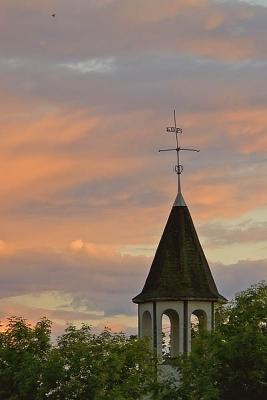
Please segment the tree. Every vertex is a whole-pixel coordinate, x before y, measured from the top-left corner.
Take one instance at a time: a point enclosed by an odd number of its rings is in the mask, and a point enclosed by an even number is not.
[[[80,328],[70,325],[53,345],[51,341],[51,322],[44,317],[36,325],[30,326],[24,319],[16,317],[10,318],[7,328],[0,333],[0,400],[41,400],[45,399],[58,400],[134,400],[142,398],[147,394],[154,400],[262,400],[267,398],[267,284],[263,282],[254,286],[239,294],[228,305],[219,307],[216,317],[217,327],[216,331],[211,333],[200,330],[194,337],[191,355],[172,360],[173,365],[178,366],[180,373],[180,384],[178,388],[169,382],[158,383],[156,377],[156,364],[157,360],[153,358],[146,340],[139,340],[135,337],[127,337],[123,333],[115,334],[106,329],[99,335],[94,334],[89,325],[84,325]]]
[[[113,334],[107,329],[98,335],[93,334],[89,326],[84,325],[79,329],[71,325],[66,330],[65,334],[59,337],[57,346],[52,349],[43,373],[43,383],[41,391],[41,398],[55,399],[104,400],[118,400],[131,399],[136,400],[150,391],[153,384],[153,369],[151,361],[151,355],[148,349],[146,341],[141,341],[133,337],[129,338],[122,334]]]
[[[216,331],[210,334],[205,332],[194,339],[191,355],[187,358],[183,358],[178,361],[181,373],[181,384],[177,393],[178,398],[185,400],[230,400],[234,399],[251,400],[262,400],[267,398],[267,284],[262,282],[247,289],[236,296],[234,300],[225,306],[221,306],[217,312],[217,324]]]
[[[39,400],[43,399],[60,400],[85,399],[104,400],[135,400],[152,391],[156,392],[155,370],[151,354],[146,340],[139,340],[135,337],[126,337],[123,333],[113,334],[110,330],[106,329],[98,335],[92,333],[90,326],[84,325],[79,329],[72,325],[68,326],[64,334],[59,337],[56,344],[51,345],[51,322],[44,318],[34,326],[30,326],[23,318],[11,317],[7,329],[0,333],[0,400]]]
[[[36,394],[38,390],[43,366],[46,361],[46,357],[51,347],[50,339],[51,327],[51,322],[45,318],[41,319],[35,326],[31,326],[22,318],[16,317],[9,318],[7,327],[4,332],[0,332],[0,399],[21,400],[36,400]]]

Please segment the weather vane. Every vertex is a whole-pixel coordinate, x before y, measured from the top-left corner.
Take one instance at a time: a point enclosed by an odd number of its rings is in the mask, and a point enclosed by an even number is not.
[[[174,126],[168,127],[166,128],[166,132],[175,134],[176,142],[176,148],[164,149],[160,149],[159,152],[167,151],[176,151],[177,157],[177,164],[175,167],[175,171],[177,175],[178,179],[178,193],[181,193],[181,181],[180,176],[183,171],[183,167],[180,163],[180,151],[191,151],[198,152],[201,150],[196,149],[182,148],[179,146],[178,135],[182,133],[182,128],[177,127],[176,120],[176,113],[174,108]]]

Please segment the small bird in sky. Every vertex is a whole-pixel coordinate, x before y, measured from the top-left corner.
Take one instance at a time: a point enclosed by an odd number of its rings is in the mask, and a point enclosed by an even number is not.
[[[54,18],[56,15],[54,12],[51,16]]]

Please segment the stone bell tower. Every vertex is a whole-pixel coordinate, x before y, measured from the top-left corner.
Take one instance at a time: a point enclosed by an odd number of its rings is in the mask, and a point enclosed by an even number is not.
[[[178,176],[178,193],[172,208],[159,244],[142,292],[134,298],[133,302],[138,304],[138,325],[139,337],[146,336],[150,338],[151,347],[160,358],[162,354],[162,318],[164,314],[168,316],[170,321],[170,356],[174,357],[180,354],[189,354],[191,347],[191,315],[195,315],[206,329],[210,331],[215,328],[214,317],[216,303],[227,301],[218,292],[207,261],[200,243],[188,208],[181,193],[180,176],[183,168],[179,162],[179,154],[181,150],[199,151],[192,149],[183,149],[178,146],[178,133],[181,133],[181,129],[176,127],[175,112],[174,114],[175,127],[167,128],[167,132],[175,132],[177,145],[175,149],[168,149],[163,151],[175,150],[177,154],[177,165],[175,169]]]

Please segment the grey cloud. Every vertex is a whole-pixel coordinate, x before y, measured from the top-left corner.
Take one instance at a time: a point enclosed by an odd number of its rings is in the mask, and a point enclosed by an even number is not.
[[[116,69],[116,66],[114,62],[114,57],[109,57],[111,58],[98,59],[96,58],[88,60],[73,63],[73,62],[66,63],[57,65],[60,67],[68,69],[78,73],[84,74],[93,73],[101,73],[99,74],[107,73]]]
[[[37,5],[23,1],[8,2],[4,5],[0,31],[2,54],[11,59],[16,53],[22,57],[30,55],[35,58],[48,58],[56,60],[71,58],[91,58],[112,56],[121,54],[138,53],[150,50],[158,52],[184,52],[188,54],[205,55],[212,57],[224,57],[216,48],[208,50],[207,40],[214,39],[224,42],[238,51],[240,44],[240,39],[247,41],[247,45],[253,44],[251,56],[257,58],[266,58],[265,22],[267,10],[261,7],[231,2],[225,4],[210,0],[202,6],[191,7],[186,5],[166,17],[151,19],[151,10],[155,11],[160,4],[159,0],[147,3],[147,7],[143,7],[143,2],[136,2],[134,7],[131,0],[119,0],[110,2],[101,8],[91,1],[76,1],[75,3],[63,0],[51,3],[51,7],[59,9],[56,19],[51,17],[47,6]],[[209,20],[219,13],[224,15],[223,21],[211,28],[207,27]]]
[[[0,272],[1,272],[0,292],[2,298],[13,296],[24,295],[28,293],[38,293],[44,291],[59,291],[71,294],[74,299],[72,305],[74,309],[83,298],[83,305],[86,304],[89,310],[89,303],[94,305],[93,310],[104,310],[105,315],[124,314],[122,313],[131,314],[135,308],[131,303],[131,298],[135,295],[139,285],[144,281],[145,268],[149,262],[145,257],[118,256],[114,259],[100,259],[92,257],[85,253],[75,253],[71,252],[61,253],[44,249],[39,251],[33,250],[29,250],[21,251],[8,257],[2,256]]]
[[[219,247],[236,243],[254,243],[267,242],[267,221],[257,222],[250,221],[246,221],[241,224],[230,226],[224,226],[220,224],[214,223],[209,223],[198,228],[201,235],[205,238],[205,246],[214,247]]]
[[[47,200],[38,199],[22,200],[12,206],[9,204],[9,212],[13,215],[22,215],[34,218],[41,215],[52,218],[56,216],[59,218],[68,216],[81,215],[88,217],[92,216],[101,209],[101,213],[109,213],[110,210],[120,209],[151,208],[159,205],[166,201],[166,196],[159,187],[154,187],[153,182],[149,182],[149,170],[143,173],[143,180],[146,176],[147,183],[141,182],[138,176],[128,175],[122,177],[95,179],[87,181],[77,184],[73,184],[66,189],[56,192]]]
[[[86,107],[92,110],[105,110],[105,114],[110,115],[114,112],[149,109],[153,108],[159,112],[169,103],[177,105],[177,109],[181,112],[204,112],[244,106],[266,104],[267,100],[262,81],[266,79],[266,70],[265,63],[255,63],[251,62],[230,64],[204,60],[183,56],[173,56],[151,53],[141,56],[128,55],[124,57],[115,57],[116,69],[100,73],[79,74],[74,70],[61,69],[56,65],[40,61],[31,63],[30,59],[26,64],[18,59],[15,63],[16,67],[2,67],[5,78],[1,83],[2,90],[4,90],[25,96],[34,96],[38,99],[57,102],[67,106]],[[83,65],[91,60],[78,59],[77,61],[69,60],[65,65]],[[190,83],[190,94],[187,92]],[[205,101],[203,101],[203,93],[205,93]]]
[[[240,260],[237,264],[225,265],[221,263],[216,263],[212,264],[212,271],[220,293],[230,300],[234,297],[235,293],[239,292],[247,288],[251,285],[267,279],[267,260]]]
[[[99,321],[104,317],[101,315],[97,315],[96,313],[92,313],[93,309],[91,308],[84,312],[75,310],[75,311],[68,310],[68,311],[61,309],[56,309],[54,310],[42,308],[34,308],[34,313],[40,317],[44,315],[45,316],[50,319],[56,319],[68,321],[79,320],[84,320],[82,321],[91,320],[99,320]]]
[[[104,311],[104,315],[132,314],[136,313],[136,308],[131,302],[131,298],[141,290],[150,267],[151,259],[146,257],[122,256],[98,259],[82,252],[78,253],[66,252],[60,253],[47,248],[39,251],[27,250],[6,257],[2,256],[0,291],[2,298],[51,290],[70,294],[73,299],[68,306],[72,307],[75,313],[81,306],[88,311]],[[267,278],[267,260],[254,261],[244,260],[232,265],[211,264],[213,273],[218,286],[222,294],[230,298],[238,291],[243,290],[251,284]],[[56,310],[60,312],[65,310]]]

